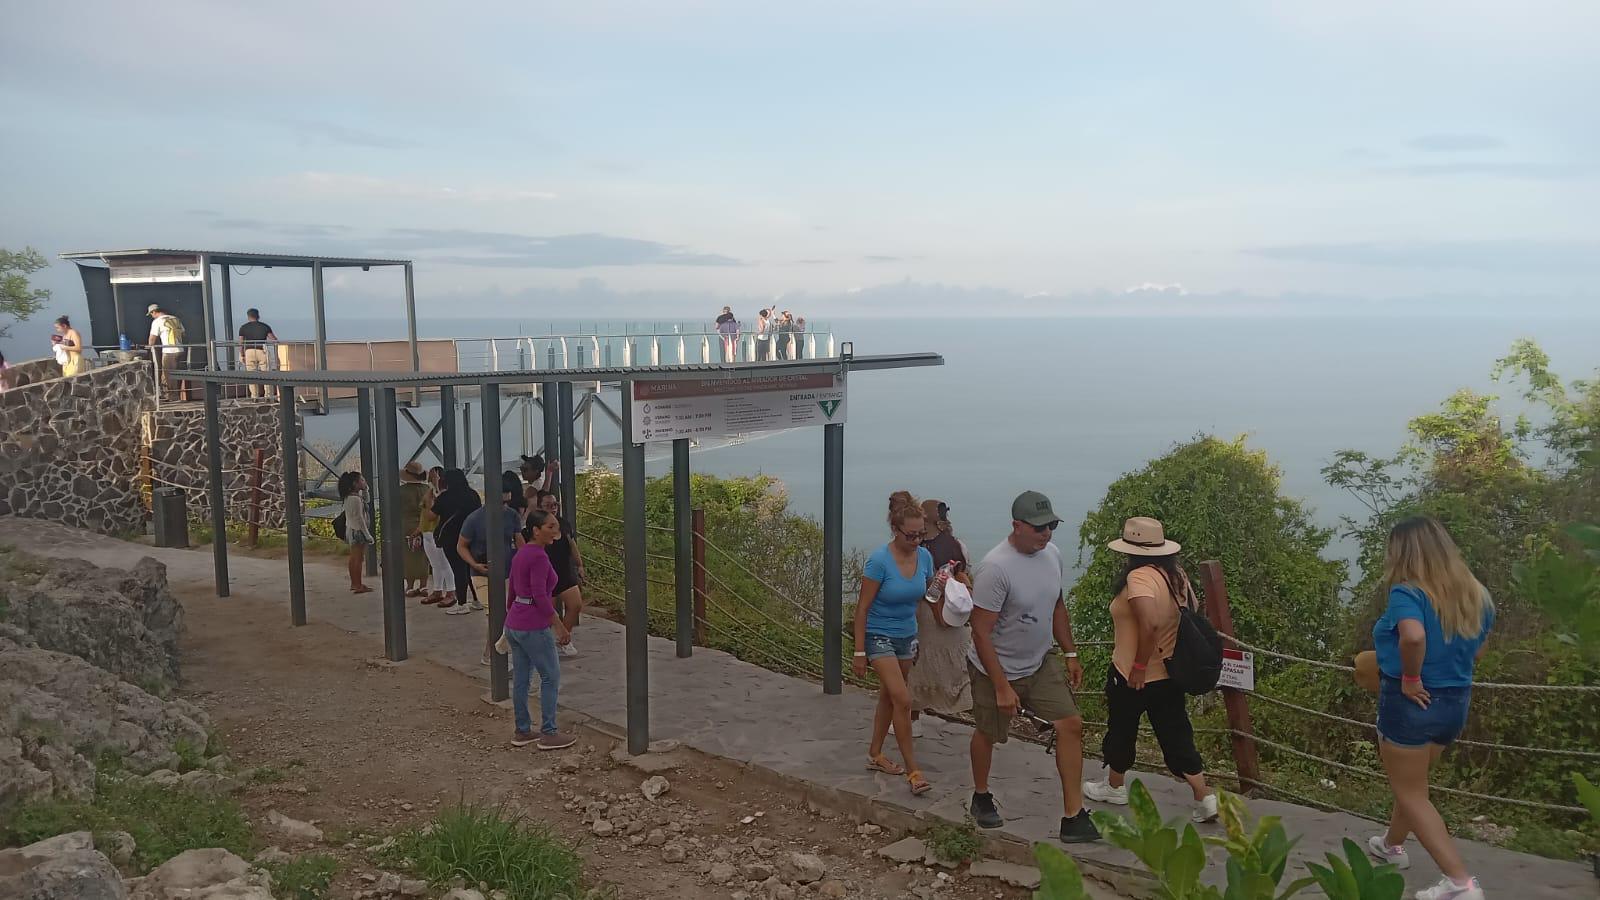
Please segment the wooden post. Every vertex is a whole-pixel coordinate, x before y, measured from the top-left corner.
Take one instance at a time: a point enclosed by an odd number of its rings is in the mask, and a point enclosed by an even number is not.
[[[1229,726],[1232,753],[1243,791],[1261,783],[1257,750],[1247,696],[1238,689],[1221,687]],[[1211,560],[1200,563],[1207,617],[1216,630],[1226,638],[1235,636],[1224,575],[1219,561]]]
[[[693,641],[696,646],[706,646],[705,632],[706,626],[706,584],[705,561],[705,522],[704,509],[694,507],[692,515],[693,603]]]
[[[251,476],[251,496],[247,538],[247,546],[253,549],[258,545],[259,526],[261,516],[262,494],[262,475],[264,464],[264,451],[258,447],[254,454],[254,466]]]

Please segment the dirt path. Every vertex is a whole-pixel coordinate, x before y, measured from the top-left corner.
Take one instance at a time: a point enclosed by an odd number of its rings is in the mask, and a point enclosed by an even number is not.
[[[256,822],[270,809],[317,822],[333,836],[321,850],[342,858],[334,896],[351,897],[367,886],[359,876],[379,871],[361,849],[376,839],[356,838],[426,821],[435,809],[461,799],[498,799],[578,842],[592,879],[614,886],[618,898],[727,898],[792,850],[817,853],[828,862],[827,878],[839,881],[847,898],[1024,897],[1028,892],[960,874],[946,882],[922,867],[899,868],[874,854],[892,835],[859,835],[857,823],[808,807],[744,766],[700,755],[683,771],[669,773],[671,792],[656,804],[639,804],[640,833],[597,837],[585,821],[585,811],[597,803],[637,797],[643,774],[611,761],[612,740],[599,731],[582,731],[584,738],[574,750],[548,755],[509,747],[510,713],[481,702],[482,684],[419,657],[397,667],[371,657],[372,640],[325,624],[287,630],[277,605],[211,598],[209,584],[175,582],[188,614],[183,656],[185,695],[203,705],[214,718],[230,755],[239,766],[267,766],[282,771],[282,781],[249,788],[244,802]],[[687,851],[683,862],[664,863],[662,849],[643,842],[656,826]],[[741,873],[730,882],[716,886],[699,872],[717,861],[727,861]],[[759,854],[751,844],[762,837],[774,844]],[[796,893],[830,895],[813,885]]]

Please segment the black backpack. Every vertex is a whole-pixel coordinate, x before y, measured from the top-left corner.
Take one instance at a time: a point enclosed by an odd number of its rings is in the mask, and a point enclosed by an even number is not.
[[[332,520],[332,528],[335,535],[340,541],[347,541],[347,525],[345,513],[341,512]]]
[[[1180,616],[1174,649],[1171,656],[1165,662],[1169,678],[1188,695],[1203,695],[1216,689],[1221,675],[1223,659],[1223,639],[1209,620],[1193,607],[1194,594],[1187,582],[1182,586],[1191,604],[1179,603]]]

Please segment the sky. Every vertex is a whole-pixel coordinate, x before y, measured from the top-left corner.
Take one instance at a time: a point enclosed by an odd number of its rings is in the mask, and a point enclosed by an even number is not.
[[[1417,304],[1428,310],[1592,312],[1600,269],[1599,5],[1589,0],[1347,0],[1337,3],[1238,2],[815,2],[335,3],[166,0],[162,3],[0,1],[0,246],[60,251],[154,246],[396,256],[415,259],[420,315],[702,314],[705,306],[798,296],[826,315],[954,315],[1365,310]],[[345,273],[329,287],[345,313],[389,307],[397,282]],[[83,307],[73,267],[59,262],[37,278],[64,311]],[[304,285],[258,277],[264,297],[303,300]]]

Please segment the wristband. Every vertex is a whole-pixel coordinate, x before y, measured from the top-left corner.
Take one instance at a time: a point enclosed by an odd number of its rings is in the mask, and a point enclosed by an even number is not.
[[[1078,658],[1078,653],[1075,651],[1065,651],[1063,655],[1066,658],[1070,659],[1074,659]]]
[[[1421,683],[1422,679],[1420,675],[1414,676],[1402,675],[1401,679],[1403,683]]]
[[[1148,667],[1143,663],[1134,662],[1132,665],[1132,669],[1137,670],[1144,670]]]
[[[853,655],[855,657],[866,657],[867,653],[864,651],[855,651]]]

